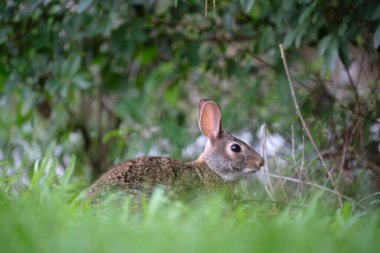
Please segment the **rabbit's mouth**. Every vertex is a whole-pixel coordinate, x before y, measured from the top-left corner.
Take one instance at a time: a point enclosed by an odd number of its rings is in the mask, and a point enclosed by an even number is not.
[[[247,173],[255,173],[259,171],[261,169],[253,168],[249,168],[247,167],[243,169],[242,172]]]
[[[250,174],[253,174],[257,172],[258,170],[259,169],[250,168],[246,167],[242,168],[231,167],[232,171],[221,173],[220,174],[218,173],[224,180],[229,182],[238,180]]]
[[[256,173],[256,172],[260,170],[256,168],[251,168],[247,167],[241,168],[232,167],[233,171],[236,172],[251,173]]]

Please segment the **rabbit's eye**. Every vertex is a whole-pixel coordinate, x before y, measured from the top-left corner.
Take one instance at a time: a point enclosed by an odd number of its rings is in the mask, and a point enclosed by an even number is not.
[[[241,147],[237,144],[232,144],[230,148],[232,152],[239,153],[241,151]]]

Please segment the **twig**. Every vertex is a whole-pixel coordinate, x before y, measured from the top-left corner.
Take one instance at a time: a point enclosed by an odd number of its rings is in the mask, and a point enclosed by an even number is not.
[[[213,17],[215,20],[216,14],[216,0],[213,0]]]
[[[287,202],[280,201],[276,200],[272,200],[260,199],[250,198],[252,199],[245,199],[239,200],[236,202],[241,203],[245,203],[255,201],[265,203],[278,204],[284,206],[290,206],[296,208],[306,208],[306,206],[301,204],[301,205],[294,204],[290,204]]]
[[[263,171],[267,174],[269,174],[269,168],[267,154],[267,147],[266,142],[267,144],[267,138],[266,134],[267,130],[266,131],[266,126],[265,123],[262,127],[263,136],[261,146],[262,150],[262,154],[265,162],[263,167]],[[271,191],[272,194],[273,192],[273,187],[270,178],[269,178],[268,182],[269,188]]]
[[[347,156],[350,156],[349,144],[350,146],[352,142],[357,130],[361,124],[362,123],[362,119],[356,116],[357,120],[353,127],[350,130],[349,127],[347,127],[344,132],[344,139],[343,148],[342,152],[340,165],[339,169],[340,175],[339,173],[339,178],[341,177],[344,167],[346,163]]]
[[[303,148],[302,161],[301,166],[299,169],[295,158],[295,149],[294,132],[294,127],[295,126],[291,125],[292,139],[292,156],[295,169],[298,173],[299,178],[300,182],[297,187],[297,192],[296,199],[298,199],[299,195],[300,195],[302,174],[304,160],[304,142],[303,144]],[[304,138],[303,139],[304,141]]]
[[[360,81],[363,71],[364,62],[364,58],[367,56],[366,53],[363,53],[360,61],[359,70],[357,81],[358,86],[360,82]],[[377,80],[379,79],[374,79]]]
[[[348,68],[349,67],[345,65],[347,64],[343,64],[345,70],[349,80],[349,83],[353,90],[355,102],[355,115],[359,113],[360,113],[360,100],[358,91],[357,86],[358,85],[355,85],[354,81]]]
[[[292,123],[291,127],[292,141],[292,158],[295,170],[296,169],[298,169],[297,163],[295,157],[295,148],[294,133],[294,128]]]
[[[345,195],[344,195],[338,191],[337,191],[315,183],[309,181],[301,180],[294,178],[280,175],[274,174],[269,173],[268,176],[282,180],[286,180],[290,182],[299,183],[317,188],[335,195],[340,199],[342,198],[351,202],[358,206],[367,211],[372,212],[372,211],[359,203],[361,200],[358,202],[357,202],[351,198]],[[375,194],[377,195],[380,194],[380,192],[379,192]],[[368,198],[371,196],[370,195],[366,197]]]
[[[203,1],[205,2],[205,14],[204,12],[205,17],[207,17],[208,9],[208,0]]]
[[[320,160],[322,164],[325,169],[328,176],[336,192],[339,192],[336,184],[331,173],[330,172],[317,146],[303,117],[299,108],[295,93],[294,88],[289,72],[282,44],[280,44],[279,47],[285,70],[287,76],[292,98],[296,111],[296,113],[300,120],[303,128],[305,131],[310,141]],[[340,204],[343,205],[342,198],[341,200],[341,195],[338,195]]]
[[[365,119],[378,123],[380,123],[380,120],[376,118],[362,112],[355,112],[351,109],[345,105],[336,100],[332,101],[342,109],[348,111],[363,119]],[[372,92],[374,93],[369,93],[372,94],[376,94],[376,91]]]
[[[208,41],[218,43],[227,43],[240,42],[251,41],[257,39],[258,36],[254,35],[238,35],[234,36],[218,35],[215,35],[211,36],[203,36],[196,40],[199,41]]]
[[[380,195],[380,192],[377,192],[370,194],[363,198],[358,201],[357,203],[359,203],[367,199],[375,196]]]
[[[342,153],[341,158],[339,169],[339,171],[341,174],[343,170],[345,165],[347,152],[348,147],[349,143],[348,138],[348,131],[346,128],[344,135],[344,140]]]
[[[326,186],[321,185],[308,181],[303,180],[299,180],[299,179],[276,174],[268,173],[267,175],[270,177],[274,178],[281,179],[292,182],[300,184],[301,183],[306,185],[315,187],[316,188],[321,189],[325,191],[342,197],[348,200],[352,200],[352,199],[342,194],[338,191],[328,188],[326,188]]]
[[[263,133],[262,138],[261,148],[263,157],[265,162],[263,168],[264,173],[265,175],[269,174],[269,168],[267,156],[266,136],[266,125],[264,124],[261,128]],[[266,178],[267,180],[268,178],[268,184],[265,184],[264,187],[266,191],[270,198],[274,201],[276,201],[276,200],[273,196],[274,191],[273,188],[271,180],[267,175]]]
[[[119,115],[118,115],[115,103],[108,97],[108,96],[104,95],[102,97],[102,102],[103,104],[108,110],[109,111],[117,117],[119,117]]]
[[[287,202],[288,200],[289,199],[285,190],[284,184],[283,180],[279,180],[280,182],[281,189],[284,196],[286,200]],[[276,154],[276,152],[274,152],[274,155],[277,167],[279,172],[281,171],[280,168],[278,157]],[[282,176],[281,174],[280,172],[280,176]]]
[[[350,135],[349,136],[351,137],[348,137],[348,129],[346,129],[345,133],[343,150],[342,153],[340,171],[342,171],[345,161],[346,161],[347,151],[348,146],[351,145],[353,139],[358,126],[361,124],[361,119],[359,115],[361,112],[360,99],[359,95],[358,88],[359,83],[356,84],[355,83],[352,77],[349,69],[347,65],[343,63],[343,65],[349,80],[349,85],[352,87],[354,95],[355,102],[354,119],[357,119],[355,124],[351,131]],[[363,56],[360,65],[360,71],[358,81],[359,82],[360,78],[360,75],[362,71],[363,60]]]

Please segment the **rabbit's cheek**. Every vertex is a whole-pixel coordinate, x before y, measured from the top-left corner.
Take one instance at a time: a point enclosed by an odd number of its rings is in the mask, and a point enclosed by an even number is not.
[[[232,166],[230,167],[233,167],[234,171],[242,171],[246,166],[244,162],[244,157],[241,155],[237,155],[231,160],[231,164]]]

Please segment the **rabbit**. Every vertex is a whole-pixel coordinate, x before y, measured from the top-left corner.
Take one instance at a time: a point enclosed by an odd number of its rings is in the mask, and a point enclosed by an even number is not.
[[[151,188],[161,185],[167,186],[188,184],[190,188],[198,185],[219,184],[223,184],[236,181],[247,175],[257,172],[264,164],[264,160],[254,149],[244,142],[236,138],[222,128],[221,123],[221,109],[215,102],[205,99],[200,99],[198,107],[198,121],[200,130],[207,140],[204,150],[196,160],[187,162],[165,157],[139,157],[119,164],[101,176],[91,187],[87,195],[90,197],[111,187],[124,191],[141,190],[146,187]]]

